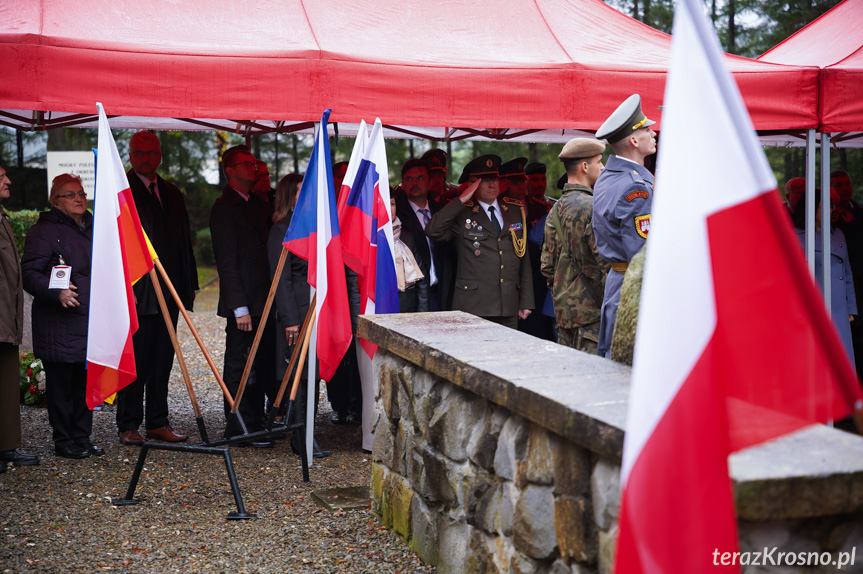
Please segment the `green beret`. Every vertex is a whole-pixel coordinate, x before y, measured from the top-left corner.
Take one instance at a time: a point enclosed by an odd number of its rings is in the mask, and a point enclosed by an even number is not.
[[[574,138],[565,144],[559,156],[562,161],[580,159],[587,159],[602,154],[605,150],[605,144],[593,138]]]

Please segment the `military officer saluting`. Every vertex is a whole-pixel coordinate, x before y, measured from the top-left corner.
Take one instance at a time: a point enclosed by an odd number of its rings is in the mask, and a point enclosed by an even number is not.
[[[610,156],[604,170],[594,185],[594,208],[593,225],[597,248],[600,256],[612,265],[606,281],[602,306],[597,354],[604,357],[610,357],[612,337],[624,274],[632,258],[642,247],[649,231],[654,177],[644,165],[644,159],[656,152],[656,133],[650,128],[655,122],[646,118],[642,111],[640,95],[634,94],[625,100],[600,127],[596,134],[597,138],[607,140],[616,155]]]
[[[426,233],[431,239],[439,241],[453,240],[457,254],[457,267],[452,309],[471,313],[515,329],[519,318],[526,319],[534,307],[530,261],[526,249],[526,218],[521,201],[498,197],[498,179],[501,160],[497,155],[486,155],[474,159],[466,165],[460,179],[462,193],[437,212],[426,227]]]

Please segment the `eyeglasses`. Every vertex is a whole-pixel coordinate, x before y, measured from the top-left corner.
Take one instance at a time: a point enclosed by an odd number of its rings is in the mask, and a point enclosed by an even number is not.
[[[246,167],[255,171],[258,171],[258,165],[252,162],[248,161],[243,161],[245,162],[240,162],[233,164],[227,167],[235,167],[241,165]]]
[[[157,151],[133,151],[129,154],[136,157],[155,157],[161,155],[161,152]]]
[[[87,198],[87,193],[83,191],[75,192],[69,192],[62,194],[58,195],[58,197],[70,200],[74,200],[77,196],[85,199]]]

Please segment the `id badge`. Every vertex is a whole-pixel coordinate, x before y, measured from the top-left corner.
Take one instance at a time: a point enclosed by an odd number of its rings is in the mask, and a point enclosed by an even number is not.
[[[49,284],[49,289],[69,289],[71,276],[71,267],[64,265],[53,266],[51,273],[51,276]]]

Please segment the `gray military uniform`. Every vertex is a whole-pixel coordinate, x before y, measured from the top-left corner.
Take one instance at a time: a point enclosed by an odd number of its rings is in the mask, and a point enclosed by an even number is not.
[[[614,269],[620,263],[627,264],[642,247],[649,231],[654,179],[649,170],[643,166],[617,156],[611,156],[594,187],[594,213],[593,224],[599,256],[613,264],[605,285],[600,325],[600,330],[597,354],[604,357],[610,357],[611,343],[624,273]]]
[[[457,199],[452,200],[433,216],[426,229],[426,233],[431,239],[439,241],[454,240],[457,256],[457,266],[452,308],[487,318],[510,318],[514,329],[519,309],[534,309],[533,291],[529,256],[526,250],[520,258],[516,252],[511,229],[516,229],[516,238],[526,237],[526,233],[522,228],[522,207],[498,197],[503,223],[501,235],[495,235],[488,215],[474,199],[463,204]]]

